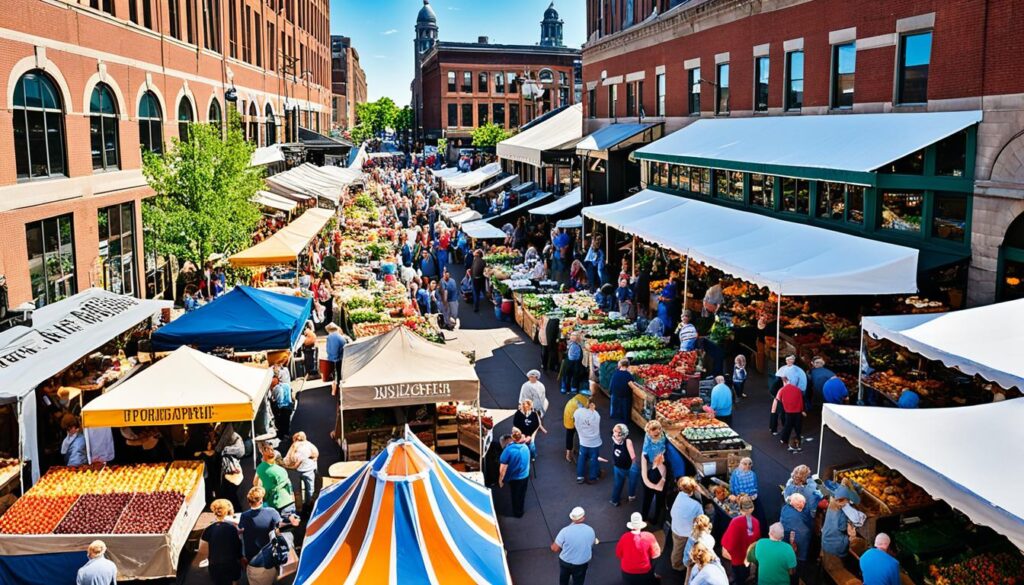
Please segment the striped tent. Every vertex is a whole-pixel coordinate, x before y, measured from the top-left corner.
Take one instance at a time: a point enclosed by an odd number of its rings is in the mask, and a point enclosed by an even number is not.
[[[489,490],[459,474],[425,445],[406,427],[405,438],[393,442],[352,476],[323,490],[310,518],[295,580],[295,585],[418,584],[512,584]]]

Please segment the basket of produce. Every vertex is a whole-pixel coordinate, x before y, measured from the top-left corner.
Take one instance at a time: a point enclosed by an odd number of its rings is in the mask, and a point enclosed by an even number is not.
[[[897,471],[880,464],[873,467],[862,467],[837,471],[835,475],[836,482],[848,479],[877,501],[881,506],[884,513],[896,514],[930,504],[934,501],[924,490],[910,482]]]
[[[662,348],[666,345],[661,339],[653,336],[644,335],[642,336],[625,340],[621,342],[622,348],[627,351],[648,350],[657,350]]]
[[[638,364],[668,364],[677,352],[672,349],[654,349],[652,350],[640,350],[627,352],[625,356],[629,359],[631,363]]]

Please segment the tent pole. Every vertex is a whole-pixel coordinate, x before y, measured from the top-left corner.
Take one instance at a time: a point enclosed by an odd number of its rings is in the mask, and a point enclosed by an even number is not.
[[[637,240],[636,236],[633,236],[632,243],[632,251],[631,249],[632,254],[631,263],[631,277],[634,278],[636,277],[636,240]]]
[[[91,454],[91,449],[89,437],[87,429],[83,427],[79,430],[84,434],[86,449],[87,459],[87,463],[92,463]]]
[[[824,432],[825,424],[823,416],[821,423],[821,428],[819,438],[819,447],[818,460],[816,469],[819,474],[821,473],[821,468],[823,452],[823,445],[825,437]]]
[[[19,485],[20,496],[24,496],[25,491],[24,478],[24,469],[25,465],[24,458],[24,443],[23,438],[25,435],[25,427],[23,417],[23,400],[19,397],[16,404],[18,428],[18,437]]]
[[[781,342],[781,308],[782,296],[780,292],[777,296],[778,304],[777,303],[776,337],[776,370],[777,372],[780,366]]]
[[[859,364],[857,376],[858,384],[858,404],[863,404],[863,379],[866,357],[865,350],[864,335],[863,322],[861,322],[860,335],[860,348],[858,358],[858,364]]]
[[[685,256],[684,277],[684,291],[682,305],[683,303],[683,309],[685,312],[688,298],[688,275],[689,259],[688,255]]]
[[[258,463],[257,462],[257,453],[258,449],[256,444],[255,421],[255,413],[250,421],[251,425],[251,431],[253,446],[253,462],[255,467]]]

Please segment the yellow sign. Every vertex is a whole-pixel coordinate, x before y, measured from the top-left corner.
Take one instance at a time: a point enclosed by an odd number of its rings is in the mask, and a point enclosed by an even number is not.
[[[254,415],[251,404],[229,404],[225,405],[207,405],[180,407],[155,407],[109,410],[91,411],[83,411],[83,427],[102,427],[158,426],[165,425],[194,424],[216,422],[234,422],[251,420]]]

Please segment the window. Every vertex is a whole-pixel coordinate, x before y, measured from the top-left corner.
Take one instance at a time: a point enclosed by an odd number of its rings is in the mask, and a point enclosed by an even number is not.
[[[755,174],[750,174],[750,201],[751,205],[768,209],[774,209],[774,189],[775,177],[771,175]]]
[[[951,193],[935,193],[932,226],[932,236],[942,239],[962,243],[965,239],[967,215],[967,197],[961,194]]]
[[[147,290],[146,298],[154,299],[159,298],[163,298],[170,285],[170,276],[169,265],[166,256],[158,255],[153,251],[148,251],[145,255],[146,284]]]
[[[925,103],[927,99],[927,87],[929,71],[932,33],[930,31],[901,37],[900,42],[898,73],[897,102],[903,104]]]
[[[716,102],[715,113],[719,115],[724,115],[729,113],[729,63],[717,64],[717,75]]]
[[[569,88],[563,87],[558,89],[559,101],[559,106],[562,106],[570,104],[569,92]]]
[[[690,184],[689,175],[690,167],[678,165],[672,165],[669,169],[668,183],[671,188],[688,191],[690,190]]]
[[[809,211],[809,184],[808,180],[789,178],[781,178],[781,185],[782,194],[781,203],[781,209],[784,211],[806,215]]]
[[[113,0],[90,0],[90,6],[91,8],[105,12],[111,15],[115,15],[114,14]]]
[[[26,232],[29,270],[34,302],[39,307],[67,298],[77,292],[77,283],[75,269],[75,253],[71,213],[60,216],[26,224]]]
[[[508,104],[508,109],[509,127],[514,128],[518,127],[520,122],[519,113],[519,104],[513,103]]]
[[[668,187],[669,164],[663,163],[652,162],[649,167],[651,178],[651,183],[656,186],[664,187]]]
[[[882,195],[881,228],[902,232],[920,233],[923,204],[923,194],[919,191],[885,191]]]
[[[247,140],[253,143],[254,145],[259,146],[258,110],[256,104],[250,101],[248,115],[248,127]],[[307,122],[302,126],[308,128],[310,127],[309,122],[308,111],[304,113]]]
[[[847,215],[846,219],[848,223],[863,225],[864,219],[864,197],[865,187],[857,185],[846,185],[846,207]]]
[[[720,198],[736,201],[743,201],[743,172],[720,170],[714,170],[716,196]]]
[[[755,83],[754,110],[764,112],[768,110],[769,80],[770,61],[768,56],[760,56],[755,58]]]
[[[962,130],[938,142],[935,148],[936,156],[936,165],[935,174],[944,176],[965,177],[966,164],[967,130]]]
[[[229,6],[229,56],[233,58],[237,58],[237,4],[238,0],[228,0]],[[282,48],[284,48],[284,44],[282,41]]]
[[[143,14],[143,26],[152,30],[153,30],[152,15],[152,9],[151,0],[138,0],[142,2]]]
[[[138,117],[140,130],[140,146],[145,149],[157,154],[162,154],[162,112],[156,96],[150,91],[146,91],[140,100]]]
[[[203,0],[204,10],[204,48],[217,52],[221,52],[220,33],[220,0]],[[274,37],[272,25],[268,23],[269,37],[271,52],[271,56],[268,60],[272,65],[273,59],[273,43]]]
[[[878,169],[878,173],[889,174],[897,174],[922,175],[924,168],[924,158],[925,150],[921,149],[888,164]]]
[[[447,106],[447,114],[446,127],[458,127],[458,121],[457,117],[458,113],[458,105],[454,103],[448,103]]]
[[[274,23],[267,22],[267,48],[268,52],[267,59],[267,66],[270,71],[275,71],[276,67],[276,62],[278,58],[276,47],[276,37]]]
[[[499,71],[494,73],[494,77],[495,93],[500,94],[505,94],[505,77],[503,73]]]
[[[464,93],[472,93],[472,73],[468,71],[463,73],[463,79],[461,91]]]
[[[255,65],[258,67],[262,67],[262,20],[258,13],[254,15],[255,21],[254,31],[255,43]]]
[[[116,104],[110,87],[100,82],[93,90],[90,99],[90,130],[92,162],[94,170],[118,169],[118,118]]]
[[[183,97],[179,104],[178,111],[178,129],[179,139],[182,141],[189,141],[189,125],[194,121],[191,101],[187,97]]]
[[[688,71],[688,96],[689,114],[699,116],[701,111],[700,96],[701,85],[700,81],[701,69],[698,67]]]
[[[487,124],[489,119],[489,109],[487,103],[481,103],[477,105],[477,112],[478,116],[477,123],[478,126],[482,126]]]
[[[632,83],[626,83],[626,114],[625,112],[626,117],[632,117],[636,115],[636,89],[635,84],[631,82]]]
[[[803,91],[804,69],[804,56],[803,51],[794,51],[786,54],[786,69],[785,100],[784,107],[788,112],[802,109]]]
[[[169,29],[169,35],[176,39],[181,40],[180,23],[180,0],[169,0],[168,7]]]
[[[449,71],[447,74],[447,86],[448,92],[452,93],[456,92],[456,73],[453,71]]]
[[[265,144],[268,146],[275,144],[277,141],[277,128],[276,119],[271,104],[267,103],[265,107]]]
[[[664,117],[666,111],[665,106],[666,94],[665,96],[666,89],[665,74],[660,74],[656,76],[656,116],[660,117]]]
[[[481,93],[489,93],[489,74],[486,72],[480,72],[478,75],[478,86],[477,90]]]
[[[690,191],[710,196],[712,189],[711,174],[711,169],[696,167],[689,167],[689,171]]]
[[[644,90],[643,80],[636,81],[636,111],[639,116],[644,116],[645,112],[643,106],[643,98]]]
[[[847,109],[852,108],[854,101],[854,87],[856,60],[856,48],[854,42],[833,46],[832,69],[833,73],[832,90],[832,108],[839,109]]]
[[[185,0],[186,16],[185,29],[187,42],[191,44],[195,44],[195,35],[196,27],[193,0]]]
[[[542,69],[539,74],[539,81],[542,83],[552,83],[554,80],[554,75],[551,69]]]
[[[840,183],[824,182],[819,182],[817,196],[817,217],[826,219],[841,220],[845,219],[845,192],[844,185]]]
[[[18,179],[27,179],[65,174],[66,149],[64,139],[63,116],[61,99],[51,79],[40,71],[31,71],[21,76],[15,86],[13,116],[14,141],[17,173]]]
[[[474,125],[473,121],[472,104],[470,103],[462,103],[461,106],[461,127],[473,127]]]
[[[135,0],[129,0],[129,18],[132,23],[139,24],[137,4]]]
[[[220,131],[222,117],[220,104],[215,97],[211,102],[209,109],[208,118],[209,123],[214,126]]]
[[[506,76],[508,81],[509,89],[509,93],[517,93],[519,90],[519,79],[515,72],[508,72]]]
[[[134,254],[135,247],[134,236],[135,217],[133,201],[98,210],[99,256],[102,266],[100,287],[117,294],[136,295],[135,263]]]
[[[617,92],[617,85],[609,85],[608,92],[609,106],[608,113],[608,117],[612,118],[616,117],[617,113],[617,103],[618,99]]]
[[[623,22],[623,29],[630,27],[634,24],[634,0],[626,0]]]
[[[597,118],[597,114],[596,89],[591,89],[587,91],[588,101],[588,105],[587,110],[589,118]]]
[[[242,56],[242,60],[248,63],[252,63],[251,46],[251,8],[249,5],[245,5],[242,13],[241,32]]]
[[[492,116],[494,124],[503,127],[505,126],[505,104],[501,102],[497,102],[492,105]]]

